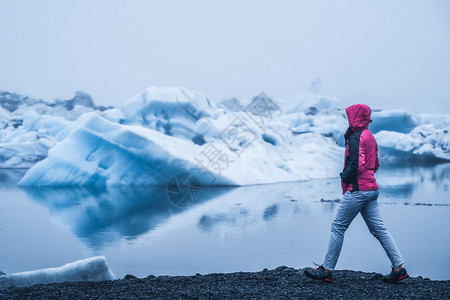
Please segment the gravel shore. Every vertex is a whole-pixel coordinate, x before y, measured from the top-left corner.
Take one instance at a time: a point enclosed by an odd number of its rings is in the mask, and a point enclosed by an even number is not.
[[[150,275],[146,278],[137,278],[130,274],[120,280],[97,282],[71,282],[45,285],[40,284],[25,288],[10,288],[0,291],[0,299],[137,299],[239,299],[278,299],[297,298],[320,299],[394,299],[403,298],[426,299],[450,299],[450,280],[444,281],[437,281],[419,277],[409,278],[396,284],[384,284],[379,273],[368,273],[346,270],[334,271],[334,283],[324,283],[312,280],[303,275],[303,269],[296,269],[283,266],[272,270],[265,269],[259,272],[216,273],[204,275],[199,274],[192,276],[156,276]]]

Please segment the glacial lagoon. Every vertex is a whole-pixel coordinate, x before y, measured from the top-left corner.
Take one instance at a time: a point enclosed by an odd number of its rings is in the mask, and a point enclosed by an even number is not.
[[[91,256],[104,255],[112,271],[120,278],[127,274],[143,277],[150,275],[184,275],[269,269],[283,265],[299,268],[322,262],[327,247],[331,224],[341,197],[339,178],[239,187],[204,187],[188,190],[190,202],[175,201],[167,186],[155,187],[61,188],[21,188],[15,185],[27,170],[0,170],[0,270],[7,274],[57,266]],[[441,164],[430,167],[411,167],[381,168],[377,174],[380,190],[379,202],[383,218],[403,254],[410,275],[449,280],[450,256],[450,164]],[[361,217],[357,216],[347,232],[337,269],[348,269],[385,273],[390,272],[390,262],[378,242],[369,232]]]

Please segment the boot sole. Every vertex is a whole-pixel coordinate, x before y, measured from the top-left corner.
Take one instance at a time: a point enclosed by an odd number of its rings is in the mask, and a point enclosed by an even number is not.
[[[396,283],[407,278],[409,278],[409,276],[407,273],[406,275],[399,277],[399,279],[395,281],[385,280],[383,278],[383,282],[388,283]]]

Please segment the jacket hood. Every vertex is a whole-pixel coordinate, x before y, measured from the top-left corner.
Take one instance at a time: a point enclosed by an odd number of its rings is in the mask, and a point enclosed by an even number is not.
[[[371,110],[368,105],[362,104],[356,104],[346,108],[346,114],[348,118],[349,124],[350,127],[352,131],[356,131],[364,129],[367,129],[369,124],[371,121]]]

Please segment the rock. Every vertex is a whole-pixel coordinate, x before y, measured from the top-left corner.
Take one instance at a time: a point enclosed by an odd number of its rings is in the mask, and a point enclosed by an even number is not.
[[[157,276],[157,277],[153,279],[156,281],[166,281],[170,279],[169,276],[165,275],[160,275],[162,276]]]
[[[296,270],[293,268],[289,267],[285,269],[284,268],[283,272],[292,272]]]
[[[145,278],[151,280],[152,280],[156,278],[156,276],[154,275],[149,275]]]
[[[288,283],[288,280],[284,277],[279,277],[277,281],[282,284],[284,284]]]
[[[383,275],[379,273],[374,274],[371,278],[373,280],[381,280],[383,277]]]
[[[0,276],[3,275],[5,275],[5,273],[1,271],[0,272]]]
[[[329,200],[321,198],[320,201],[320,202],[325,203],[339,203],[340,201],[340,199],[333,199]]]
[[[286,266],[280,266],[276,268],[275,267],[274,271],[278,272],[282,271],[287,268],[289,267]]]
[[[131,280],[138,279],[136,276],[129,274],[128,274],[124,276],[123,280]]]

